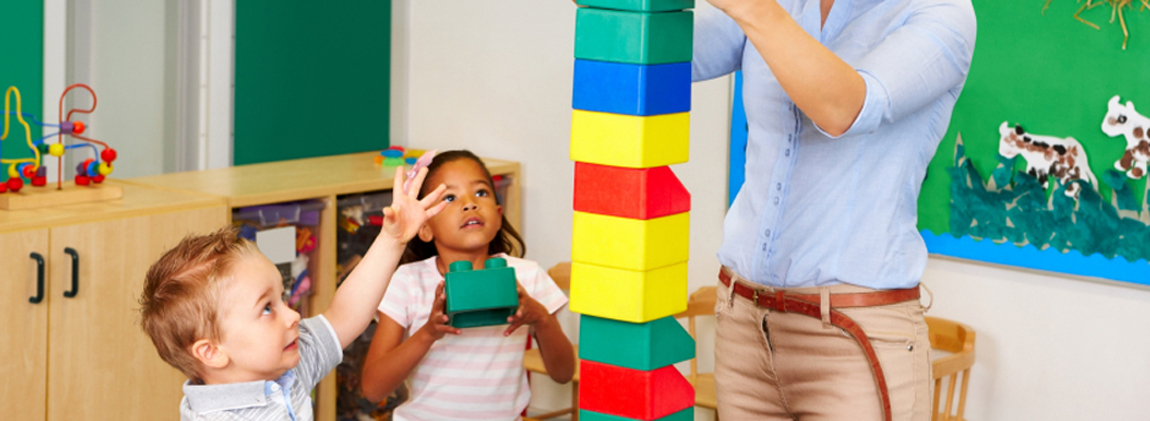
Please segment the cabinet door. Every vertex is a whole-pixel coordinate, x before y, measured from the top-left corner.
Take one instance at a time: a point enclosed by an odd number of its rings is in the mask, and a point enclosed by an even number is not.
[[[48,229],[0,234],[0,380],[0,408],[4,408],[4,419],[41,421],[45,419],[47,355],[48,309],[49,300],[46,294],[39,303],[35,304],[28,299],[37,295],[38,263],[30,254],[36,252],[45,260],[43,272],[47,275],[48,244],[49,236]]]
[[[143,332],[139,324],[138,301],[147,269],[164,252],[190,233],[208,233],[226,224],[226,213],[222,206],[51,228],[51,296],[49,336],[50,346],[48,378],[48,420],[178,420],[184,375],[161,360],[149,338]],[[73,298],[65,297],[65,292],[73,289],[73,258],[64,248],[74,250],[78,256],[78,290]]]

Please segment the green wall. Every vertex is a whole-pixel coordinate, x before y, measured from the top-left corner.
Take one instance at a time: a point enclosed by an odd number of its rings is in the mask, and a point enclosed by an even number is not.
[[[266,0],[241,0],[236,5],[234,160],[236,165],[384,149],[389,146],[389,106],[391,1],[290,2]]]
[[[43,0],[2,0],[0,4],[0,64],[0,94],[5,93],[9,86],[15,86],[19,89],[22,99],[22,111],[36,116],[37,120],[44,121],[43,110],[43,15]],[[3,159],[18,159],[33,156],[26,144],[25,130],[14,115],[10,120],[9,136],[0,143]],[[34,141],[42,135],[41,128],[26,118]],[[7,180],[7,164],[0,167],[0,181]],[[14,94],[11,100],[11,111],[15,111],[16,102]]]

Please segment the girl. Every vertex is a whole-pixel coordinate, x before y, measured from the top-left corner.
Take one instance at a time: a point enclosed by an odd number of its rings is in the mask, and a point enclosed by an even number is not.
[[[378,324],[363,369],[364,396],[375,402],[386,397],[410,376],[410,400],[395,410],[394,420],[516,420],[527,406],[531,395],[522,361],[529,332],[536,338],[550,378],[562,384],[571,380],[574,370],[573,349],[553,314],[567,303],[567,299],[538,263],[519,258],[526,251],[520,236],[507,222],[495,194],[493,179],[478,157],[467,151],[449,151],[435,156],[420,192],[421,198],[430,186],[447,186],[441,200],[449,204],[421,228],[416,239],[409,242],[407,250],[378,309]],[[508,321],[510,325],[458,329],[451,327],[445,312],[444,276],[450,263],[465,260],[480,268],[488,257],[503,257],[517,274],[520,308]]]

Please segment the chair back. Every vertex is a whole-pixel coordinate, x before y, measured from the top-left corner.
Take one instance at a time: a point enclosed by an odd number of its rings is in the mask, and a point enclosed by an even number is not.
[[[696,338],[696,317],[701,316],[713,316],[716,299],[717,295],[715,286],[706,286],[700,288],[690,295],[688,299],[687,309],[673,316],[676,318],[688,318],[688,332],[692,338]],[[690,359],[690,378],[695,379],[698,375],[697,362],[697,358]]]
[[[975,332],[971,327],[954,321],[927,316],[925,319],[929,329],[929,338],[932,349],[944,351],[950,354],[932,361],[932,369],[934,384],[934,391],[932,411],[932,421],[963,421],[965,403],[969,381],[970,370],[975,361]],[[940,406],[943,379],[947,381],[945,406]],[[955,391],[959,392],[957,406],[954,405]],[[957,380],[961,373],[961,386]]]
[[[548,274],[555,282],[560,289],[568,293],[570,292],[571,262],[561,262],[548,269]]]

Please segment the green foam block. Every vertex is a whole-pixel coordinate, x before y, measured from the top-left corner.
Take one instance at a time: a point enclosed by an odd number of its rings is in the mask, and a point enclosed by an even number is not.
[[[661,12],[674,11],[694,8],[695,0],[577,0],[576,3],[581,6],[585,6],[597,8],[634,11],[647,12]]]
[[[507,318],[514,314],[518,307],[517,281],[514,269],[507,266],[506,260],[501,258],[492,258],[485,261],[485,270],[472,270],[471,262],[463,261],[452,262],[449,266],[449,271],[445,277],[445,293],[447,297],[445,313],[449,316],[451,326],[461,328],[507,324]]]
[[[695,354],[695,342],[682,327],[677,320],[670,316],[644,323],[632,323],[585,315],[580,318],[579,357],[583,359],[643,371],[650,371],[694,358]]]
[[[650,13],[600,9],[583,7],[578,9],[576,25],[575,57],[581,59],[634,64],[662,64],[692,61],[693,47],[693,11]]]
[[[585,410],[580,410],[579,419],[583,421],[632,421],[630,420],[641,421],[634,419]],[[694,417],[694,407],[690,407],[652,421],[693,421]]]

